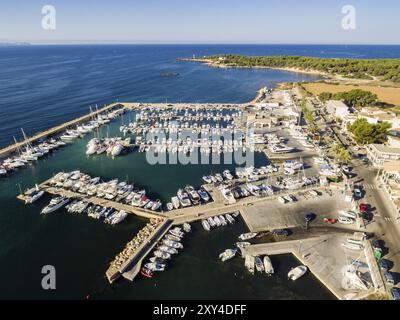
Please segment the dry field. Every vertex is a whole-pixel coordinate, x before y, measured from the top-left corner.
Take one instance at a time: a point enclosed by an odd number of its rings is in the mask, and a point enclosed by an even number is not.
[[[367,85],[353,85],[337,84],[339,85],[324,83],[308,83],[303,85],[304,88],[315,95],[317,95],[323,92],[329,92],[333,93],[350,91],[354,89],[359,89],[371,92],[377,94],[379,100],[393,105],[400,106],[400,88],[390,87],[373,86]]]

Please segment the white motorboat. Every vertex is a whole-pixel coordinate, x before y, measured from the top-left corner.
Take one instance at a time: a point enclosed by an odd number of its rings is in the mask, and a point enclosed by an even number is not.
[[[166,266],[165,264],[156,263],[150,262],[152,263],[147,263],[143,266],[146,268],[152,271],[156,271],[161,272],[159,271],[164,271]]]
[[[36,201],[44,195],[44,191],[39,189],[38,185],[36,185],[34,189],[32,189],[26,193],[25,204],[30,204]]]
[[[111,152],[111,154],[113,157],[118,156],[121,154],[124,149],[124,146],[121,144],[117,143],[113,148]]]
[[[258,272],[262,273],[264,270],[264,266],[262,261],[260,257],[258,256],[256,256],[255,259],[255,267]]]
[[[219,255],[219,257],[223,262],[233,258],[236,255],[237,251],[236,249],[228,249],[226,250],[222,253]]]
[[[170,247],[177,249],[183,249],[183,245],[179,242],[168,239],[164,239],[163,241],[163,245],[164,244]]]
[[[244,248],[249,246],[252,244],[249,242],[242,241],[240,242],[236,242],[236,246],[239,248]]]
[[[177,196],[179,200],[182,207],[187,207],[192,205],[192,204],[188,195],[184,190],[180,189],[179,189],[177,193]]]
[[[154,256],[166,260],[171,258],[171,255],[169,253],[161,251],[162,250],[157,250],[155,251],[154,252]]]
[[[53,212],[61,208],[67,204],[70,200],[68,198],[64,197],[59,197],[52,199],[49,204],[49,205],[42,209],[41,214],[45,214]]]
[[[248,255],[246,255],[245,258],[245,265],[248,270],[251,274],[254,274],[254,268],[255,260],[254,256]]]
[[[209,231],[210,231],[211,228],[209,222],[206,220],[202,220],[201,222],[204,229],[204,230]]]
[[[245,233],[241,234],[238,238],[243,241],[249,240],[255,238],[257,235],[257,233],[253,233],[249,232],[251,233]]]
[[[270,257],[266,255],[265,257],[264,255],[263,261],[265,273],[268,275],[272,275],[274,272],[273,266]]]
[[[178,197],[176,196],[175,196],[171,198],[171,202],[173,206],[175,209],[179,209],[180,205],[180,202]]]
[[[184,223],[183,226],[183,230],[187,233],[191,232],[191,227],[189,223]]]
[[[202,189],[199,189],[197,192],[203,201],[206,202],[210,201],[210,197],[206,190]]]
[[[170,211],[174,209],[174,207],[172,203],[170,202],[169,202],[165,205],[167,206],[167,210]]]
[[[166,245],[162,245],[157,248],[157,249],[170,254],[176,254],[178,253],[177,249],[171,247]]]
[[[232,224],[236,221],[235,220],[229,213],[225,215],[226,218],[229,223]]]
[[[302,265],[292,269],[288,274],[288,279],[294,281],[298,279],[304,275],[307,271],[308,270],[306,266]]]

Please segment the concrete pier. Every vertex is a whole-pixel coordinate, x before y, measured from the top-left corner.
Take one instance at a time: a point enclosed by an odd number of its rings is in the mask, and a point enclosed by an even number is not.
[[[124,108],[124,105],[120,103],[113,103],[86,115],[80,117],[64,123],[37,134],[31,137],[29,137],[26,141],[22,141],[15,144],[10,145],[0,150],[0,159],[7,156],[12,153],[16,151],[26,145],[26,143],[33,143],[39,140],[59,133],[63,131],[72,126],[78,125],[83,122],[90,120],[91,118],[100,114],[106,112],[119,108]]]
[[[146,256],[158,242],[161,238],[168,230],[171,225],[172,221],[170,220],[166,220],[158,226],[150,236],[147,241],[143,242],[139,248],[123,263],[119,269],[118,269],[111,265],[106,272],[106,276],[109,282],[112,283],[122,276],[128,280],[133,281],[136,276],[140,271],[143,260]]]

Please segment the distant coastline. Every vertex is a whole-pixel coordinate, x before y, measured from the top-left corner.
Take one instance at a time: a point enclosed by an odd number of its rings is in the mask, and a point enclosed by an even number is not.
[[[321,58],[294,56],[262,56],[258,57],[254,56],[221,55],[219,56],[211,56],[200,58],[180,58],[177,60],[200,62],[214,68],[230,68],[253,69],[272,69],[321,76],[326,80],[343,81],[359,84],[367,84],[376,83],[398,87],[400,80],[396,71],[396,65],[400,66],[400,59],[377,59],[361,60],[351,59]],[[385,73],[378,76],[372,72],[360,70],[374,70],[377,68],[385,71]],[[334,66],[333,72],[330,63]],[[316,65],[318,69],[311,66]],[[356,70],[351,72],[347,70]]]
[[[19,46],[29,46],[32,44],[28,42],[0,42],[0,47],[4,47]]]

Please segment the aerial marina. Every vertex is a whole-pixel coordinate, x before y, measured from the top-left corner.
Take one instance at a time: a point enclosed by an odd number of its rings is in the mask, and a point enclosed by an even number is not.
[[[340,299],[344,299],[349,290],[360,289],[359,276],[349,275],[349,289],[337,288],[325,274],[317,271],[311,266],[313,262],[296,253],[298,240],[287,241],[294,228],[305,229],[315,218],[316,214],[301,214],[303,218],[283,223],[280,218],[259,217],[259,210],[266,206],[278,211],[300,207],[311,201],[318,203],[327,197],[340,198],[340,192],[328,191],[329,182],[333,185],[348,168],[339,166],[334,160],[324,154],[324,148],[317,143],[305,126],[301,126],[294,100],[287,90],[269,91],[267,98],[279,94],[293,110],[293,116],[287,118],[287,123],[276,130],[247,130],[254,127],[253,112],[244,105],[229,106],[196,104],[168,104],[146,105],[121,103],[105,112],[87,116],[88,121],[77,124],[75,129],[68,128],[37,140],[24,136],[24,142],[16,147],[14,153],[8,153],[2,165],[6,173],[22,170],[27,162],[33,163],[46,154],[55,152],[58,147],[68,148],[87,134],[84,154],[89,161],[107,153],[113,162],[133,154],[177,154],[188,157],[199,154],[224,156],[229,153],[250,151],[255,154],[264,154],[266,160],[254,165],[224,167],[220,172],[210,172],[198,177],[199,181],[196,187],[188,184],[173,191],[171,196],[152,197],[151,193],[133,179],[104,178],[77,170],[56,173],[44,182],[36,181],[36,185],[17,196],[28,205],[38,202],[47,193],[55,196],[39,212],[44,216],[61,210],[78,215],[83,215],[113,226],[121,223],[132,215],[149,220],[113,259],[105,273],[109,282],[113,283],[122,277],[130,281],[137,281],[137,277],[152,278],[169,269],[173,257],[185,252],[183,240],[190,241],[190,233],[205,232],[211,234],[216,230],[224,230],[237,222],[244,223],[247,230],[237,236],[237,241],[215,258],[227,264],[237,256],[243,257],[243,266],[250,274],[261,273],[271,276],[276,271],[270,257],[275,254],[292,253],[303,263],[286,272],[288,279],[296,280],[306,275],[309,269]],[[336,213],[332,216],[324,212],[323,220],[325,225],[339,223],[343,231],[349,234],[339,245],[330,249],[340,255],[340,250],[360,251],[365,249],[364,239],[355,241],[350,234],[355,225],[360,226],[360,215],[352,205],[343,201],[340,206],[336,205]],[[270,250],[267,242],[262,250],[265,236],[274,245],[282,245],[282,250]],[[109,124],[114,124],[114,134],[120,132],[120,136],[109,137]],[[359,294],[364,290],[370,291],[371,285],[367,285]],[[382,283],[375,279],[373,284]],[[134,117],[135,122],[128,122]]]

